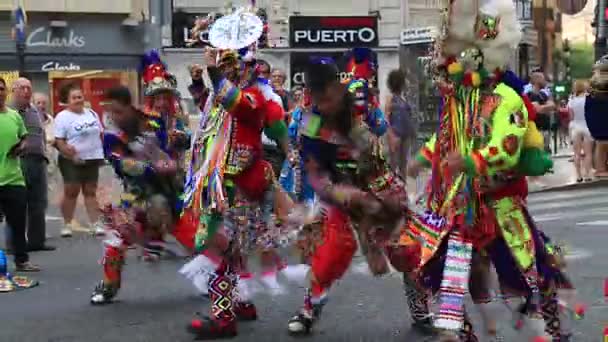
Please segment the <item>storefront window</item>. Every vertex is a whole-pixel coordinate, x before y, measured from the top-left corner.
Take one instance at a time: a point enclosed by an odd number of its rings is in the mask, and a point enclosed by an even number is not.
[[[105,113],[104,106],[104,95],[107,89],[112,87],[121,85],[126,86],[131,90],[134,99],[139,99],[139,88],[138,75],[136,71],[114,71],[92,70],[81,70],[77,71],[52,71],[48,73],[49,84],[49,88],[51,95],[51,105],[55,114],[64,109],[66,104],[61,102],[60,97],[61,89],[68,84],[77,84],[83,91],[87,107],[99,114],[102,119]]]

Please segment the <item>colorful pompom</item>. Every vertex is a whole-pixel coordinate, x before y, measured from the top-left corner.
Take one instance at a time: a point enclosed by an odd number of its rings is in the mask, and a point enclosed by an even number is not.
[[[524,136],[524,147],[544,149],[544,138],[542,134],[538,130],[536,124],[532,121],[528,121],[528,127]]]
[[[472,74],[471,72],[471,77],[472,85],[475,87],[479,87],[481,84],[481,77],[479,73],[477,72],[473,72]]]
[[[461,64],[456,62],[452,62],[454,63],[450,63],[447,68],[448,72],[450,75],[454,75],[462,72],[463,70],[463,68]]]

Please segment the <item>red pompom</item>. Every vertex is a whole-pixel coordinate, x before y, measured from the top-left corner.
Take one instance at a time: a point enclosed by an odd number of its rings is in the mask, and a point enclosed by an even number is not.
[[[532,121],[535,122],[537,115],[536,111],[532,103],[527,95],[523,94],[522,97],[522,99],[526,108],[528,112],[528,121]]]
[[[146,67],[143,73],[142,78],[145,83],[147,83],[151,82],[154,78],[158,77],[165,78],[166,74],[166,72],[165,67],[161,64],[153,64]]]
[[[470,72],[466,72],[463,78],[463,84],[466,86],[471,86],[473,85],[472,78],[472,74]]]
[[[186,210],[181,218],[177,222],[173,231],[173,234],[177,241],[178,241],[185,247],[191,250],[195,249],[194,248],[194,240],[198,226],[199,222],[198,218],[194,214],[192,210]]]

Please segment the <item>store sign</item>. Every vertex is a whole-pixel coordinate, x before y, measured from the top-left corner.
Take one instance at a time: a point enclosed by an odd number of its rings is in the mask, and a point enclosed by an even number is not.
[[[291,54],[290,73],[291,87],[298,86],[303,86],[305,83],[305,69],[310,62],[311,58],[330,58],[336,61],[338,68],[341,71],[337,74],[337,78],[341,81],[347,80],[353,76],[351,71],[347,69],[349,61],[344,58],[344,52],[329,52],[321,54],[300,53],[294,52]]]
[[[378,31],[378,18],[374,16],[364,17],[322,17],[292,16],[289,21],[290,29],[290,47],[323,47],[327,48],[336,47],[377,47],[379,42]]]
[[[64,64],[54,61],[50,61],[42,65],[41,70],[41,71],[45,72],[54,71],[80,71],[81,69],[80,65],[79,65],[72,63]]]
[[[26,40],[26,45],[29,47],[63,48],[83,48],[86,44],[86,40],[84,36],[79,34],[74,30],[61,30],[61,34],[56,34],[50,27],[40,27],[33,30],[28,36]]]
[[[197,19],[200,18],[204,18],[208,15],[204,13],[195,14],[183,12],[173,12],[172,29],[172,47],[200,47],[204,41],[208,41],[208,30],[204,30],[200,32],[198,37],[191,37],[191,30],[194,26]],[[202,43],[196,43],[191,46],[187,44],[192,38],[196,38]]]
[[[426,43],[430,43],[434,41],[437,35],[437,28],[430,26],[432,27],[422,27],[416,28],[406,29],[401,32],[401,45],[408,45]]]

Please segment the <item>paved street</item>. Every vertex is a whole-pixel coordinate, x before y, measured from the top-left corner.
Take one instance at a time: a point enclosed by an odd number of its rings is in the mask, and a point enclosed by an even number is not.
[[[114,305],[93,308],[88,302],[89,295],[100,274],[98,263],[101,253],[100,240],[88,236],[78,235],[71,239],[52,238],[49,242],[59,247],[56,252],[31,254],[33,261],[41,265],[44,271],[35,276],[41,281],[41,287],[16,293],[0,295],[0,342],[81,342],[88,341],[113,342],[118,341],[141,342],[191,341],[190,337],[184,330],[185,324],[194,312],[206,308],[206,300],[198,298],[189,284],[176,274],[181,261],[170,261],[157,265],[142,264],[132,255],[128,260],[123,289]],[[608,226],[608,198],[605,187],[585,190],[532,194],[530,200],[532,210],[541,227],[555,239],[567,243],[571,273],[583,299],[590,307],[585,320],[575,323],[575,341],[601,341],[604,324],[608,326],[608,307],[603,300],[603,281],[608,276],[606,239]],[[397,274],[381,279],[375,279],[360,272],[362,260],[357,258],[350,272],[335,288],[331,295],[324,317],[313,336],[302,341],[424,341],[410,330],[399,279]],[[260,316],[259,322],[241,324],[239,337],[233,341],[291,341],[286,332],[286,321],[301,302],[302,290],[292,286],[289,296],[271,298],[261,295],[257,300]],[[508,341],[516,341],[516,336],[510,324],[510,315],[503,304],[497,303],[494,310],[501,316],[501,328]],[[60,228],[55,209],[49,215],[50,234],[57,236]]]

